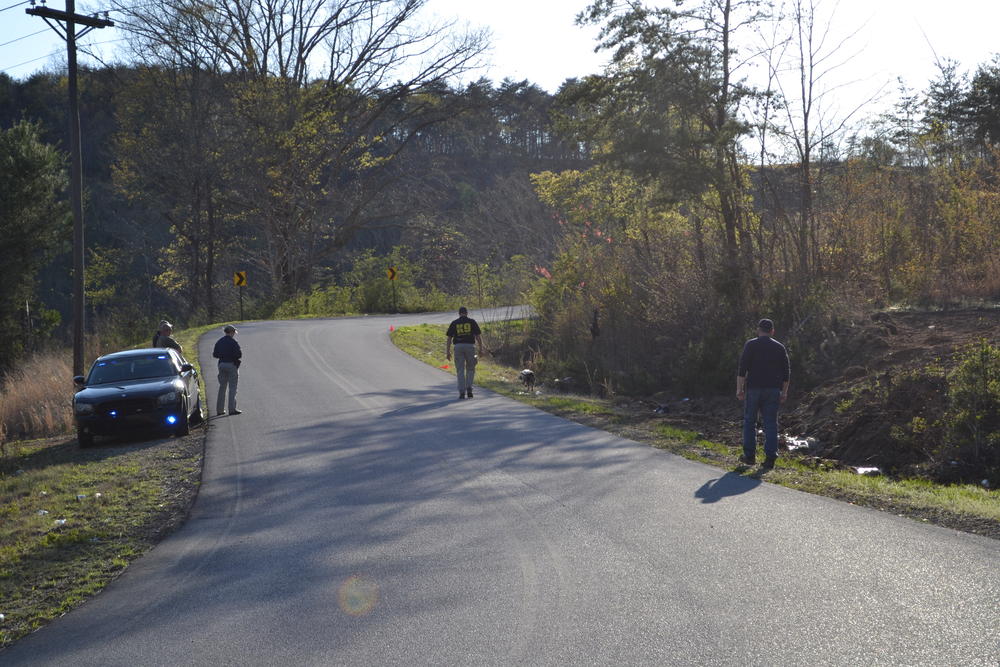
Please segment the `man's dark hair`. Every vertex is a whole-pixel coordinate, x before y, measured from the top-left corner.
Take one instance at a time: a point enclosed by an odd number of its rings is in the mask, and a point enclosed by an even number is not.
[[[464,315],[468,313],[468,311],[466,307],[463,306],[459,308],[458,312],[460,315]]]
[[[769,333],[774,331],[774,325],[772,320],[764,318],[760,320],[758,324],[758,330]]]

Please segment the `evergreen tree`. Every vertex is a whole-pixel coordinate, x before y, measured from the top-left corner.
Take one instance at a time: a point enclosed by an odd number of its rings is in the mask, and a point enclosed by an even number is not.
[[[59,198],[66,185],[64,157],[53,147],[42,143],[38,126],[23,120],[7,130],[0,131],[0,237],[3,241],[0,245],[0,322],[0,369],[5,369],[31,347],[34,339],[55,324],[51,315],[38,307],[36,291],[39,271],[59,248],[68,241],[70,229],[68,211]]]
[[[981,65],[973,77],[967,99],[968,118],[973,130],[975,138],[981,148],[1000,146],[1000,55],[996,55],[991,62]]]

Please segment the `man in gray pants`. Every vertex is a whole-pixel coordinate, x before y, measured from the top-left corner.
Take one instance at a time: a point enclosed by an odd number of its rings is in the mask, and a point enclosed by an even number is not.
[[[477,360],[476,349],[478,344],[478,355],[482,356],[482,343],[480,327],[474,319],[469,318],[467,308],[463,306],[459,310],[459,318],[450,323],[447,333],[446,359],[451,360],[451,349],[454,342],[455,354],[455,362],[459,394],[459,399],[472,398],[473,394],[472,388]]]
[[[237,415],[242,413],[236,406],[236,399],[239,371],[242,354],[240,346],[234,337],[238,330],[232,325],[225,325],[224,330],[224,336],[216,342],[213,352],[213,357],[219,359],[218,370],[219,388],[217,396],[217,415],[225,415],[224,407],[228,388],[228,414]]]

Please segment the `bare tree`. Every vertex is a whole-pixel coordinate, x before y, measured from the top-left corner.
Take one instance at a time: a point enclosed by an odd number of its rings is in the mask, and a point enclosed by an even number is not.
[[[392,163],[420,132],[462,110],[455,97],[448,94],[447,83],[477,65],[487,43],[484,32],[456,32],[452,24],[424,25],[418,15],[428,0],[237,0],[225,3],[200,0],[172,0],[134,7],[125,0],[115,0],[133,39],[133,51],[160,67],[210,72],[220,85],[220,96],[229,102],[219,120],[224,128],[216,148],[224,153],[222,200],[237,208],[245,229],[244,250],[270,278],[273,294],[283,297],[309,286],[313,270],[320,259],[344,246],[361,228],[405,213],[387,192],[400,178]]]
[[[783,139],[795,158],[798,172],[798,210],[791,228],[800,279],[805,279],[823,272],[820,234],[816,208],[818,180],[823,166],[823,152],[834,146],[859,113],[878,93],[844,110],[836,102],[837,93],[854,82],[831,83],[831,78],[860,52],[848,50],[857,30],[835,39],[831,28],[840,2],[826,3],[821,0],[791,0],[787,8],[790,27],[787,38],[779,38],[781,58],[769,61],[769,79],[782,99],[783,125],[772,124],[772,132]],[[824,5],[831,7],[827,13],[823,11]]]

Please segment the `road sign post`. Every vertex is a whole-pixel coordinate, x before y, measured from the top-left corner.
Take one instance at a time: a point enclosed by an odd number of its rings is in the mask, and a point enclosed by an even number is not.
[[[398,312],[397,300],[396,291],[396,280],[398,275],[397,271],[395,267],[389,267],[387,271],[387,276],[390,281],[392,286],[393,304],[393,312]]]
[[[238,271],[234,273],[234,285],[239,287],[240,321],[244,320],[243,295],[243,289],[247,284],[247,271]]]

